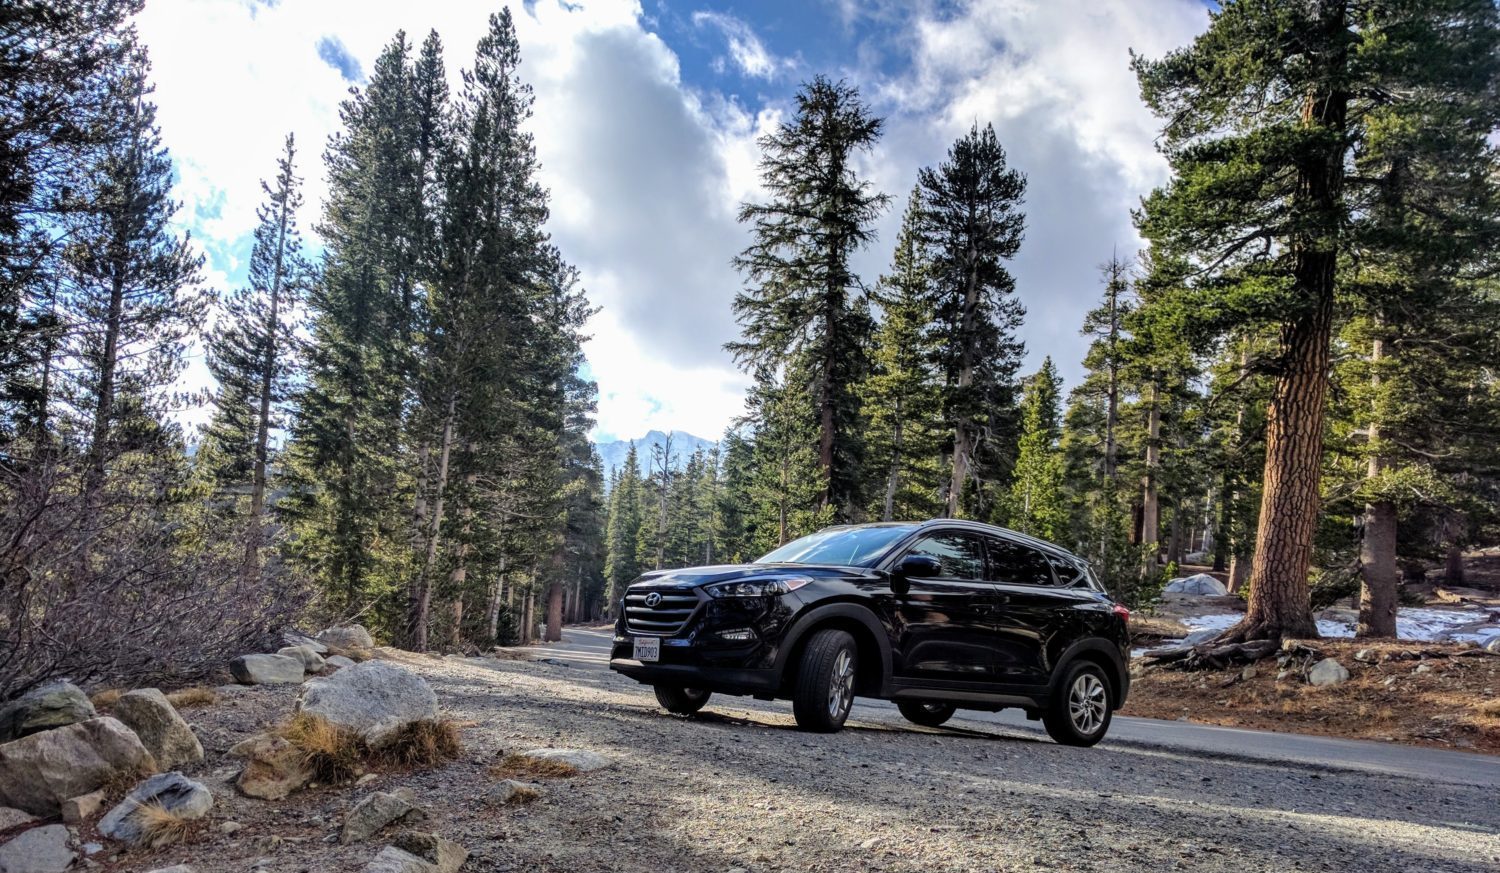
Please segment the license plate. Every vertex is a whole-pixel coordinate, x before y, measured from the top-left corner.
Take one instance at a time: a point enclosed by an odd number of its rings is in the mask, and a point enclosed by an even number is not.
[[[635,637],[633,643],[633,653],[634,659],[643,662],[655,662],[660,660],[660,639],[653,637]]]

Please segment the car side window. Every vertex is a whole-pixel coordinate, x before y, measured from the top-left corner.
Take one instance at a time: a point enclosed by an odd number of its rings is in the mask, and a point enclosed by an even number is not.
[[[1056,578],[1057,584],[1063,587],[1076,587],[1080,585],[1087,585],[1086,575],[1081,565],[1060,556],[1048,555],[1046,558],[1049,563]]]
[[[978,581],[984,579],[984,554],[982,544],[977,537],[960,533],[940,533],[921,539],[906,554],[927,556],[938,560],[942,568],[942,577]]]
[[[1042,553],[1032,548],[1004,540],[990,539],[989,544],[989,577],[991,581],[1018,584],[1051,586],[1055,584],[1051,567]]]

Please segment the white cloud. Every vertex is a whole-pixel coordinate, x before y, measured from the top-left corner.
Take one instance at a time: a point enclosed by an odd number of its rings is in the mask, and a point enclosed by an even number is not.
[[[736,17],[725,13],[698,11],[691,17],[697,27],[710,26],[718,29],[725,36],[730,57],[738,68],[746,75],[754,78],[771,79],[781,71],[794,69],[796,65],[794,61],[777,57],[769,51],[759,37],[747,23]]]

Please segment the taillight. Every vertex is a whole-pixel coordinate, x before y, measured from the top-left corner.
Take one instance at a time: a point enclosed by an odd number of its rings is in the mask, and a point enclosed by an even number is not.
[[[1129,609],[1119,604],[1113,604],[1112,609],[1113,613],[1121,617],[1122,620],[1128,623],[1131,617],[1131,613]]]

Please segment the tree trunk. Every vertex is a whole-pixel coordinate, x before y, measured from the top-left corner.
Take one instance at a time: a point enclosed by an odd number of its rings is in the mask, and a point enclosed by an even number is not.
[[[894,502],[899,486],[901,459],[901,447],[903,435],[903,426],[901,405],[898,401],[895,411],[895,422],[893,428],[892,455],[890,466],[888,471],[886,489],[882,515],[882,521],[892,521],[894,517]]]
[[[1397,508],[1390,500],[1369,502],[1365,508],[1361,556],[1362,583],[1359,598],[1359,613],[1356,638],[1395,637],[1398,582],[1398,570],[1396,560],[1397,536]],[[1380,404],[1376,401],[1368,431],[1369,452],[1367,480],[1377,480],[1385,465],[1380,442],[1381,424],[1378,413]],[[1378,392],[1381,380],[1380,363],[1384,356],[1384,340],[1376,337],[1372,343],[1370,360],[1373,372],[1371,378],[1372,388]]]
[[[407,635],[414,651],[426,651],[431,597],[431,575],[436,563],[444,514],[445,489],[452,447],[456,397],[450,396],[447,406],[440,447],[431,519],[423,562],[409,598]]]
[[[1174,505],[1168,539],[1167,560],[1180,566],[1183,562],[1184,549],[1183,544],[1184,540],[1182,516],[1184,511],[1181,501]]]
[[[969,478],[974,448],[972,437],[972,424],[966,412],[955,421],[955,433],[952,474],[947,497],[946,517],[958,517],[961,494]],[[975,311],[979,300],[979,287],[975,268],[971,264],[967,270],[964,306],[961,318],[960,337],[960,364],[957,382],[958,394],[964,395],[973,382],[973,339]]]
[[[259,553],[262,546],[271,408],[275,376],[280,303],[284,265],[285,244],[288,221],[287,202],[283,199],[278,218],[277,243],[273,269],[270,305],[265,326],[267,340],[261,364],[260,392],[249,517],[247,521],[245,552],[242,575],[247,584],[258,580],[260,570]]]
[[[105,337],[97,388],[88,459],[89,463],[84,493],[91,496],[102,483],[105,472],[105,461],[110,433],[110,421],[115,403],[115,383],[123,316],[123,280],[117,275],[124,267],[115,265],[116,276],[111,283],[109,309],[104,327]]]
[[[1467,581],[1462,547],[1456,543],[1450,543],[1447,550],[1445,566],[1445,581],[1450,584],[1463,584]]]
[[[1159,500],[1156,470],[1160,462],[1160,418],[1158,388],[1153,380],[1149,385],[1149,395],[1147,411],[1147,439],[1145,461],[1145,470],[1142,480],[1142,498],[1140,532],[1140,544],[1150,547],[1145,550],[1143,573],[1147,575],[1155,572],[1158,561],[1160,532]]]
[[[549,587],[547,599],[547,610],[546,631],[544,641],[549,642],[558,642],[562,640],[562,634],[564,590],[563,583],[554,580]]]
[[[1307,264],[1298,272],[1318,295],[1305,312],[1282,328],[1283,366],[1268,406],[1262,500],[1256,538],[1256,558],[1249,582],[1249,607],[1244,619],[1220,637],[1225,642],[1284,638],[1315,638],[1319,635],[1310,610],[1308,575],[1320,502],[1319,486],[1333,311],[1333,275],[1337,259],[1329,252],[1304,252],[1299,258]]]
[[[1229,579],[1227,588],[1230,593],[1237,593],[1243,589],[1250,575],[1252,561],[1250,556],[1237,554],[1231,556],[1228,572]]]

